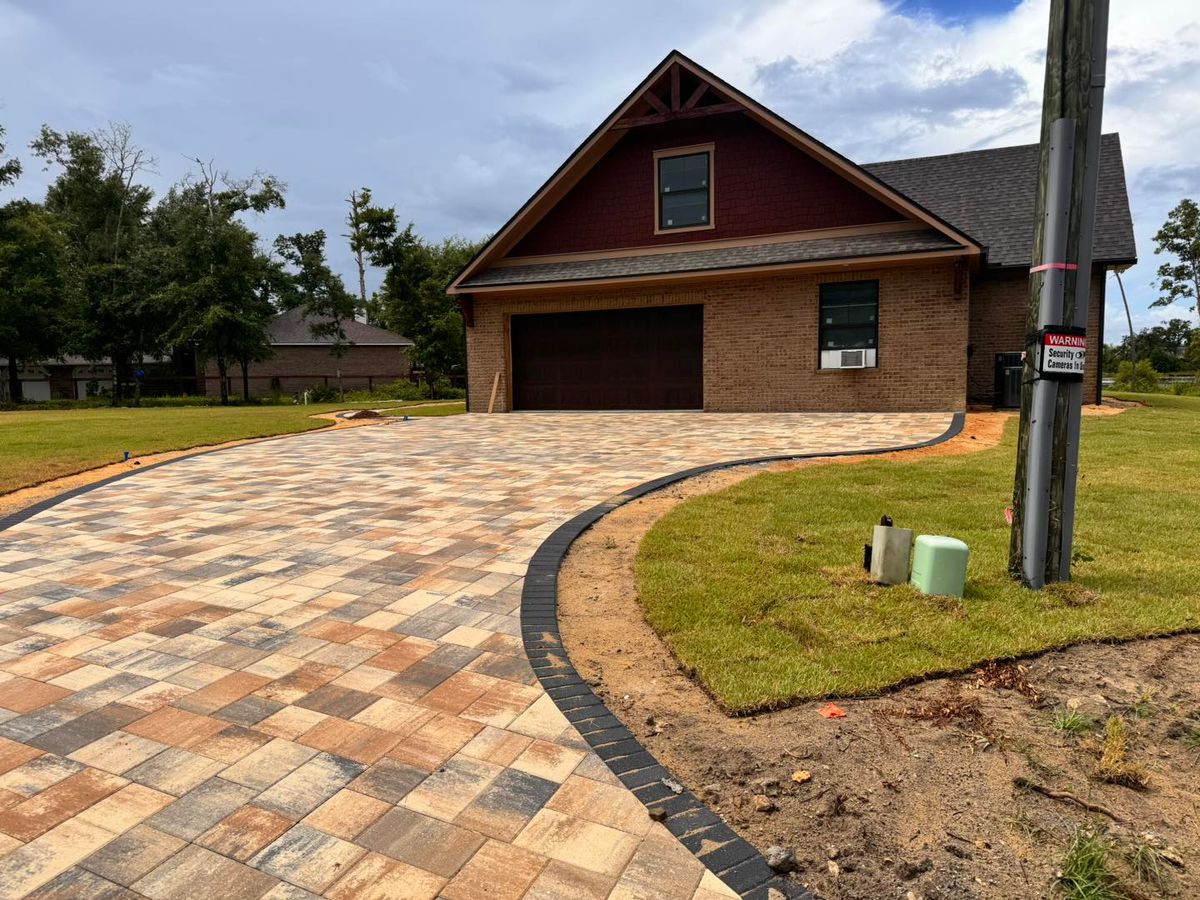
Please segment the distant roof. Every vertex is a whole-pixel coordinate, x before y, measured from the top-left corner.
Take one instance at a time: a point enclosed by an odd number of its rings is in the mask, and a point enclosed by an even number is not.
[[[272,346],[325,346],[333,343],[332,337],[312,335],[312,325],[323,320],[316,317],[305,318],[299,308],[280,313],[269,322],[267,328],[268,340]],[[396,346],[413,346],[413,341],[397,333],[355,320],[348,320],[342,323],[348,342],[357,345]]]
[[[774,243],[769,242],[729,247],[639,255],[628,255],[515,265],[492,266],[461,283],[464,288],[500,287],[507,285],[580,281],[791,264],[889,255],[901,253],[921,253],[962,249],[962,245],[931,229],[903,230]]]
[[[987,264],[992,267],[1029,266],[1034,232],[1036,190],[1039,165],[1039,144],[1018,146],[867,164],[862,167],[987,247]],[[1102,137],[1093,262],[1113,265],[1136,262],[1136,250],[1126,188],[1119,136],[1114,133]]]

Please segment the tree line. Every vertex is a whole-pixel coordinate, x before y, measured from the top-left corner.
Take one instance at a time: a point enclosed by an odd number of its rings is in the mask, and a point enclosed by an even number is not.
[[[1145,328],[1134,334],[1125,334],[1118,343],[1104,345],[1102,369],[1105,373],[1118,373],[1118,385],[1132,387],[1140,383],[1155,384],[1159,373],[1200,373],[1200,329],[1184,319],[1174,317],[1164,324]],[[1155,254],[1166,257],[1156,271],[1158,296],[1149,306],[1162,308],[1180,304],[1190,305],[1190,311],[1200,315],[1200,205],[1185,197],[1169,212],[1166,220],[1153,237]],[[1132,363],[1137,359],[1137,375]]]
[[[130,126],[116,122],[93,132],[59,132],[45,125],[28,149],[54,177],[41,203],[19,198],[0,206],[0,355],[6,357],[10,399],[21,402],[20,366],[72,354],[113,363],[113,405],[140,397],[141,379],[133,379],[132,396],[125,396],[129,377],[150,362],[183,351],[217,367],[222,403],[228,403],[230,375],[240,369],[243,395],[249,399],[247,368],[271,355],[266,326],[278,311],[300,309],[314,337],[328,339],[331,354],[340,358],[350,347],[344,326],[356,317],[413,339],[412,362],[423,367],[431,383],[466,374],[462,316],[444,288],[480,245],[455,236],[436,243],[422,240],[411,223],[401,229],[395,208],[377,204],[369,187],[349,192],[344,235],[358,269],[357,291],[348,289],[326,260],[327,232],[282,234],[266,245],[247,222],[285,207],[287,185],[262,171],[238,177],[201,158],[190,159],[195,168],[157,199],[143,182],[158,162],[134,141]],[[5,131],[0,125],[0,189],[16,182],[23,170],[20,158],[6,155]],[[370,266],[384,271],[381,288],[368,297],[365,274]]]

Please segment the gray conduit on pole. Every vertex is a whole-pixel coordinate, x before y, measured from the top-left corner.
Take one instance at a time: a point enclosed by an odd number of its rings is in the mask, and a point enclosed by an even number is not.
[[[1034,380],[1030,425],[1023,525],[1023,571],[1027,584],[1034,589],[1041,589],[1046,583],[1046,560],[1051,481],[1053,434],[1056,399],[1056,382],[1040,376]],[[1051,124],[1043,255],[1041,262],[1061,263],[1066,258],[1076,124],[1074,119],[1060,117]],[[1062,323],[1065,271],[1060,266],[1044,270],[1040,298],[1038,329]]]

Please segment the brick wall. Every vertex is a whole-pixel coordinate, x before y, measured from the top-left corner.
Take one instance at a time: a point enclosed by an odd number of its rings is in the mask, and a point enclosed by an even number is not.
[[[251,363],[249,370],[251,396],[262,396],[272,392],[272,378],[278,379],[278,389],[285,393],[295,393],[326,383],[336,387],[336,373],[340,367],[344,389],[365,389],[372,385],[377,386],[406,377],[409,371],[408,348],[380,346],[355,345],[339,360],[334,358],[326,347],[278,347],[270,359],[260,363]],[[215,360],[209,360],[206,367],[206,392],[210,395],[220,394]],[[230,361],[228,373],[232,380],[231,392],[240,395],[242,387],[240,365]]]
[[[953,300],[953,273],[949,263],[848,273],[719,281],[699,287],[581,292],[538,298],[477,296],[474,327],[468,330],[469,394],[472,411],[486,412],[495,373],[501,373],[496,409],[506,411],[509,401],[508,318],[514,314],[703,303],[704,307],[704,408],[713,411],[837,411],[962,410],[965,402],[969,297]],[[818,369],[818,286],[823,282],[879,279],[880,283],[879,367],[873,369],[832,371]]]
[[[989,405],[995,402],[994,377],[995,353],[1018,352],[1024,349],[1029,285],[1029,275],[1024,269],[999,273],[984,273],[971,280],[970,336],[971,353],[968,369],[968,398],[970,402]],[[1095,403],[1098,370],[1101,359],[1103,296],[1106,270],[1097,268],[1093,275],[1088,324],[1088,353],[1083,395],[1084,403]]]
[[[897,212],[851,184],[819,162],[740,114],[734,113],[636,129],[626,134],[514,248],[511,255],[535,255],[647,246],[893,221],[903,218]],[[655,235],[654,150],[714,142],[713,186],[713,229]]]

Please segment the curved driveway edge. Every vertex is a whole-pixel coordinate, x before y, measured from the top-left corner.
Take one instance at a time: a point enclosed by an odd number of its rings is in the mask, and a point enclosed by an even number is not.
[[[796,900],[812,896],[790,881],[775,874],[762,855],[685,787],[678,793],[668,783],[678,786],[670,774],[578,675],[562,643],[557,614],[557,578],[572,543],[604,516],[621,505],[672,484],[716,470],[760,463],[888,454],[916,450],[946,442],[962,432],[966,415],[957,412],[946,431],[934,438],[905,446],[747,458],[699,466],[648,481],[594,506],[561,525],[533,554],[526,573],[521,604],[521,623],[524,648],[539,682],[560,710],[617,778],[715,875],[743,897],[763,897],[771,887]]]
[[[588,699],[557,683],[550,697],[533,668],[552,658],[522,624],[525,577],[532,559],[566,520],[707,466],[754,454],[822,455],[916,442],[944,431],[951,414],[688,414],[463,415],[341,431],[324,429],[182,457],[69,492],[24,513],[0,534],[0,896],[142,896],[172,900],[222,893],[253,899],[319,895],[336,900],[362,896],[366,888],[428,900],[630,900],[715,900],[736,895],[628,789],[557,706]],[[718,866],[739,876],[754,867],[749,858]],[[533,596],[550,581],[535,567]],[[608,743],[610,762],[633,755]]]

